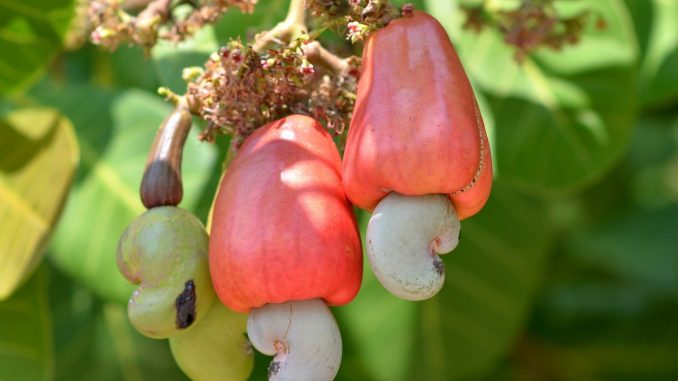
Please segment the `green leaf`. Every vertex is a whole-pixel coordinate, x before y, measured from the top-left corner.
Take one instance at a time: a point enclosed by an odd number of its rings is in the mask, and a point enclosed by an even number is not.
[[[7,298],[31,273],[40,262],[46,245],[60,214],[74,175],[78,160],[78,145],[70,122],[53,109],[41,108],[23,108],[9,113],[0,119],[0,300]]]
[[[68,27],[74,12],[74,0],[0,0],[0,94],[6,94],[17,90],[36,78],[49,62],[51,58],[61,47]]]
[[[446,284],[436,297],[420,304],[418,325],[420,332],[410,376],[430,380],[453,380],[482,375],[492,369],[496,362],[512,343],[524,323],[545,268],[553,236],[547,217],[543,213],[544,203],[525,196],[496,181],[491,196],[482,212],[470,219],[462,221],[462,231],[460,244],[456,250],[444,257],[446,266]]]
[[[678,246],[678,179],[676,175],[678,118],[670,114],[645,116],[638,123],[629,152],[622,165],[602,182],[578,196],[566,206],[580,209],[576,214],[581,215],[565,227],[552,268],[543,287],[530,327],[509,361],[517,367],[513,373],[528,372],[538,364],[540,374],[558,375],[560,380],[674,380],[678,378],[678,365],[676,361],[678,330],[675,317],[678,312],[678,258],[675,251]]]
[[[174,363],[167,340],[154,340],[143,337],[132,328],[128,321],[125,307],[117,304],[103,303],[87,290],[75,284],[62,274],[52,268],[50,274],[50,301],[55,331],[54,343],[59,350],[56,356],[56,380],[71,381],[69,380],[129,381],[155,380],[182,381],[187,379]]]
[[[651,3],[652,17],[647,26],[650,30],[647,49],[643,58],[640,73],[640,95],[643,105],[651,107],[665,105],[678,101],[678,2],[671,0],[653,0],[645,3]]]
[[[611,222],[579,233],[571,237],[566,246],[568,254],[581,265],[597,268],[622,281],[630,288],[635,289],[635,294],[650,290],[661,295],[678,295],[678,259],[675,253],[678,246],[678,206],[671,205],[656,211],[633,211],[621,214]],[[581,301],[596,299],[593,292]],[[627,295],[627,301],[631,300],[631,295]]]
[[[396,381],[408,379],[408,371],[411,365],[410,361],[416,350],[415,345],[417,330],[417,304],[399,299],[388,292],[382,287],[373,274],[367,261],[364,268],[363,280],[359,294],[350,304],[334,309],[341,328],[343,340],[351,343],[352,350],[342,360],[343,365],[339,372],[339,379],[352,380],[362,379],[371,380],[387,380]],[[361,236],[365,237],[365,231],[370,215],[363,211],[360,218]],[[357,378],[355,372],[356,365],[366,368],[367,375],[363,378]],[[350,369],[351,373],[346,372]]]
[[[441,2],[428,0],[428,8],[444,25],[455,42],[460,56],[471,79],[487,96],[496,120],[496,143],[493,157],[498,176],[529,191],[541,194],[558,194],[575,191],[601,178],[620,158],[625,151],[632,130],[635,113],[635,70],[637,49],[628,12],[620,0],[590,0],[573,2],[563,1],[557,2],[562,12],[571,14],[581,10],[588,10],[604,19],[607,25],[604,30],[597,29],[590,21],[577,45],[565,47],[559,53],[544,47],[526,58],[522,64],[515,63],[513,48],[505,44],[499,32],[489,27],[479,34],[469,31],[462,31],[463,16],[454,2]]]
[[[186,89],[186,84],[182,79],[182,70],[187,67],[196,66],[202,67],[204,63],[212,52],[215,52],[219,46],[217,42],[213,27],[207,26],[198,31],[193,37],[185,41],[178,43],[174,43],[166,41],[161,41],[152,49],[152,62],[160,80],[163,85],[178,93],[183,94]]]
[[[676,359],[678,336],[678,327],[675,323],[675,317],[678,309],[675,303],[668,307],[660,307],[640,317],[631,319],[613,315],[608,319],[580,319],[564,322],[553,316],[547,325],[543,323],[544,317],[540,317],[542,328],[537,332],[531,332],[523,338],[510,360],[505,363],[504,378],[495,377],[488,380],[542,379],[555,380],[644,381],[672,381],[678,379],[678,363]],[[520,375],[524,377],[508,377],[510,375]]]
[[[138,87],[152,92],[156,92],[159,85],[157,74],[151,58],[146,55],[141,47],[135,46],[121,46],[114,53],[103,52],[99,52],[96,59],[98,66],[104,62],[110,65],[111,79],[112,84],[119,87]]]
[[[22,287],[10,298],[0,303],[0,358],[0,380],[4,381],[25,380],[52,380],[54,369],[54,349],[52,337],[52,325],[47,296],[48,280],[44,268],[35,273],[31,280]]]
[[[117,242],[124,229],[133,219],[144,211],[138,192],[147,156],[156,131],[171,107],[157,97],[138,91],[128,91],[121,93],[106,93],[91,87],[60,88],[45,86],[36,90],[35,96],[45,102],[57,105],[73,120],[82,151],[82,161],[77,181],[53,240],[50,257],[61,270],[83,282],[98,295],[110,300],[127,301],[134,287],[119,274],[116,264],[116,252]],[[182,168],[184,184],[184,199],[180,206],[192,211],[197,204],[215,163],[216,153],[212,145],[199,143],[194,132],[187,140]]]
[[[678,138],[678,114],[669,113],[665,116],[644,117],[639,120],[633,144],[629,152],[629,162],[634,171],[626,180],[630,183],[633,199],[637,204],[647,208],[660,208],[678,202],[678,155]]]
[[[674,318],[678,312],[678,277],[675,270],[678,266],[675,253],[678,246],[678,207],[673,204],[655,210],[645,211],[635,207],[616,215],[614,219],[585,229],[575,229],[565,236],[562,244],[563,252],[542,294],[527,345],[522,345],[520,352],[526,354],[546,354],[545,359],[530,358],[528,362],[548,364],[543,373],[563,375],[564,379],[615,380],[674,380],[678,375],[678,364],[675,360],[678,349],[678,326]]]
[[[358,297],[349,305],[336,309],[341,323],[342,333],[358,352],[350,358],[361,356],[370,376],[363,379],[388,380],[455,380],[483,374],[490,370],[512,342],[522,325],[529,310],[548,256],[552,235],[551,229],[542,212],[543,203],[515,192],[505,185],[496,184],[488,204],[477,216],[462,222],[462,238],[458,247],[451,253],[443,257],[446,265],[446,280],[442,291],[433,299],[422,302],[406,302],[391,296],[370,274],[366,275]],[[363,231],[367,220],[362,219]]]
[[[272,28],[276,24],[284,19],[290,2],[289,0],[268,0],[264,1],[259,1],[255,8],[255,12],[251,14],[244,14],[234,9],[229,11],[223,15],[219,22],[214,25],[215,33],[218,38],[218,43],[223,46],[231,39],[235,39],[240,38],[244,41],[252,38],[255,33]]]

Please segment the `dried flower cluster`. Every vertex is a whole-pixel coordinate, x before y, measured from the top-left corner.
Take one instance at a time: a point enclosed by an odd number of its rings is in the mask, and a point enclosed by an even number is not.
[[[553,0],[524,0],[520,6],[513,10],[501,10],[493,12],[488,10],[483,4],[471,7],[462,7],[466,14],[465,28],[474,31],[479,32],[488,26],[497,28],[503,35],[506,43],[515,47],[515,59],[520,62],[531,52],[543,45],[559,51],[563,46],[575,44],[579,41],[582,32],[590,12],[583,12],[570,18],[564,18],[559,16],[553,4]],[[599,19],[597,26],[603,28],[605,24]]]
[[[190,0],[175,2],[171,0],[159,0],[149,1],[144,8],[136,15],[129,14],[123,7],[124,3],[120,0],[92,0],[89,6],[88,13],[89,24],[95,26],[90,36],[93,43],[114,51],[122,43],[130,43],[142,46],[148,49],[154,45],[159,38],[174,41],[180,41],[193,34],[203,26],[215,22],[231,7],[237,7],[243,12],[252,12],[257,0]],[[174,12],[180,7],[185,7],[187,12]]]
[[[357,58],[347,59],[347,69],[336,72],[309,63],[304,47],[309,41],[306,35],[292,41],[289,45],[272,48],[261,54],[239,41],[232,41],[206,62],[204,72],[188,85],[187,97],[208,125],[201,138],[212,141],[217,133],[233,135],[234,146],[238,146],[252,131],[268,122],[292,113],[298,113],[310,115],[322,122],[334,133],[341,134],[350,118],[354,102],[359,64]]]
[[[90,0],[75,0],[74,15],[69,29],[64,39],[64,47],[68,50],[76,50],[88,41],[90,32],[92,28],[90,26],[91,21],[89,17],[89,12]]]
[[[307,0],[307,5],[313,15],[320,18],[324,21],[325,26],[343,33],[347,33],[347,38],[354,43],[365,39],[370,33],[386,26],[391,20],[400,16],[401,12],[397,7],[390,5],[388,1],[380,0]],[[412,5],[407,5],[403,7],[404,11],[411,10]]]

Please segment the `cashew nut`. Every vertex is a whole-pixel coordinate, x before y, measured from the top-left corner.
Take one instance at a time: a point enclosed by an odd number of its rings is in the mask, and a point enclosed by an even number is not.
[[[377,278],[384,287],[394,295],[407,300],[423,300],[434,296],[441,288],[444,282],[444,263],[438,255],[452,251],[458,245],[460,230],[460,223],[453,206],[447,197],[439,194],[416,196],[406,196],[392,192],[377,205],[369,222],[366,236],[368,257],[372,268]]]
[[[254,348],[267,355],[275,356],[268,369],[269,381],[332,381],[338,372],[342,355],[342,341],[337,324],[330,310],[321,299],[304,300],[276,304],[268,304],[262,307],[252,309],[247,322],[247,331]]]

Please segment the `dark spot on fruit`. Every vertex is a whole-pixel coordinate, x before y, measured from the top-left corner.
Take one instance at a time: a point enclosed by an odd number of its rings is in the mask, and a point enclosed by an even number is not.
[[[443,276],[444,272],[444,263],[440,257],[436,256],[435,257],[433,263],[434,268],[436,272],[437,272],[439,276]]]
[[[196,314],[195,310],[197,297],[195,291],[195,286],[193,280],[190,280],[185,283],[185,287],[181,294],[177,297],[175,302],[176,314],[176,326],[180,329],[184,329],[190,326],[194,322]]]
[[[460,241],[461,237],[461,229],[460,227],[458,234],[458,242]]]
[[[268,369],[268,377],[269,379],[276,375],[280,370],[280,366],[279,362],[275,361],[272,361],[269,366]]]

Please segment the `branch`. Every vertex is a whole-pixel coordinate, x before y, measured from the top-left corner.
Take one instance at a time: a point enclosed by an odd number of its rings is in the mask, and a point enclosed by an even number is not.
[[[122,4],[122,9],[129,11],[144,8],[150,3],[153,1],[151,0],[125,0]]]
[[[338,75],[345,74],[351,69],[347,59],[343,59],[337,56],[326,49],[316,40],[302,46],[302,49],[306,57],[310,62],[324,67],[329,70],[334,74]]]
[[[161,21],[165,21],[169,18],[171,5],[171,0],[155,0],[147,4],[149,5],[137,16],[137,20],[143,20],[147,18],[160,17]]]
[[[252,46],[253,50],[258,53],[262,52],[267,45],[277,40],[291,40],[303,33],[307,33],[307,28],[305,22],[305,0],[291,0],[286,18],[272,29],[258,34]]]

